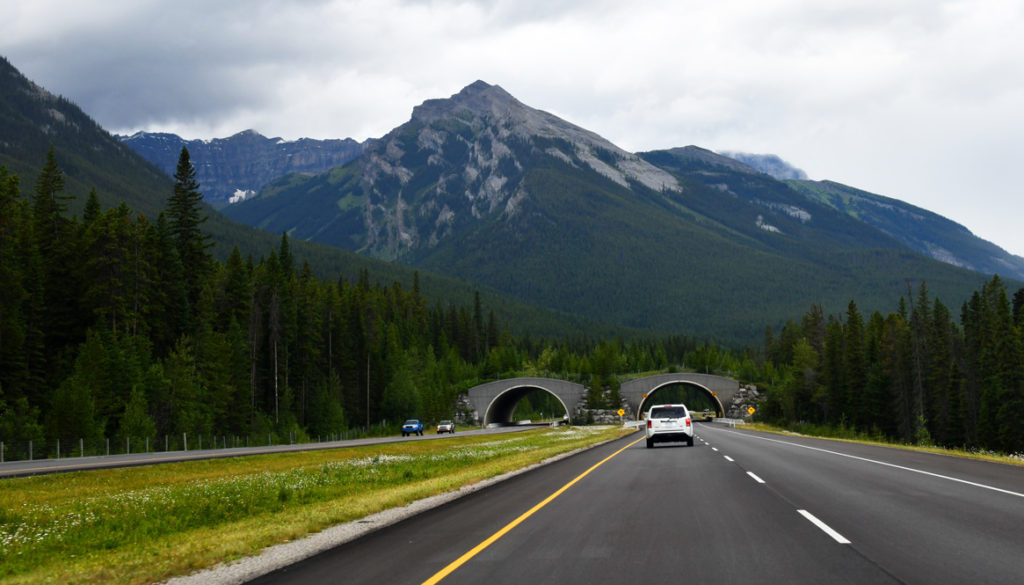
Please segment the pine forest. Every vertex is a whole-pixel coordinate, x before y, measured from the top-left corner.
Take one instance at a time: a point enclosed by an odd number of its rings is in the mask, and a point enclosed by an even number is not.
[[[122,205],[103,211],[94,191],[88,194],[82,218],[69,217],[63,174],[53,148],[27,197],[19,177],[0,167],[0,437],[6,459],[97,454],[107,451],[182,449],[190,445],[227,446],[315,440],[396,428],[407,416],[432,421],[455,417],[459,395],[475,384],[503,377],[541,374],[585,383],[590,408],[619,408],[619,381],[630,376],[683,369],[727,375],[766,390],[757,418],[791,428],[820,428],[909,443],[1024,453],[1024,288],[1011,295],[996,276],[959,308],[959,319],[921,283],[895,302],[894,313],[862,316],[851,299],[845,314],[830,315],[814,304],[799,323],[790,320],[777,331],[768,325],[763,348],[727,348],[681,336],[628,340],[588,339],[570,332],[555,340],[533,340],[528,333],[513,335],[477,297],[471,307],[422,298],[417,277],[411,285],[374,283],[365,269],[356,281],[318,279],[306,261],[298,265],[284,234],[278,247],[259,259],[243,258],[237,247],[222,261],[214,259],[202,227],[206,210],[187,149],[183,148],[165,209],[154,221]],[[553,405],[533,396],[525,408],[552,411]]]

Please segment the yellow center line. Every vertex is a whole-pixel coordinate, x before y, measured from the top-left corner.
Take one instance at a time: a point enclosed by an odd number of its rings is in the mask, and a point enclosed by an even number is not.
[[[528,518],[548,504],[597,468],[633,445],[645,439],[646,435],[629,444],[597,463],[523,514],[431,577],[421,585],[432,585],[436,584],[502,537]]]

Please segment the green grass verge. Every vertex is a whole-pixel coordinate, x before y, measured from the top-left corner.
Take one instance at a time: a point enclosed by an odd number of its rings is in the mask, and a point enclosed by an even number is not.
[[[927,445],[917,445],[888,441],[878,435],[858,432],[845,428],[839,429],[817,425],[802,425],[794,429],[780,427],[761,422],[745,424],[740,428],[789,435],[798,435],[840,441],[883,446],[915,451],[947,455],[1014,465],[1024,466],[1024,454],[1009,455],[991,451],[949,448]]]
[[[437,440],[138,467],[0,480],[0,584],[44,584],[151,583],[256,553],[261,549],[426,497],[451,491],[589,445],[620,436],[633,430],[620,427],[573,427],[530,431],[508,435],[461,436]]]

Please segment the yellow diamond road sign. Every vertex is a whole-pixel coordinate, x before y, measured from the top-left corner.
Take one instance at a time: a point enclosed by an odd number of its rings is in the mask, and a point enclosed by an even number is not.
[[[624,409],[621,409],[621,407],[618,411],[618,415],[621,416],[623,416],[625,413]]]
[[[755,413],[755,408],[751,406],[747,409],[749,414],[752,415]]]

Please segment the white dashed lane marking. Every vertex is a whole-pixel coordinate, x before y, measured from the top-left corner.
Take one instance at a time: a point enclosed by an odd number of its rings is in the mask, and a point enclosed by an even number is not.
[[[850,541],[809,512],[801,509],[797,511],[820,529],[831,537],[837,542],[841,544],[850,544]]]

